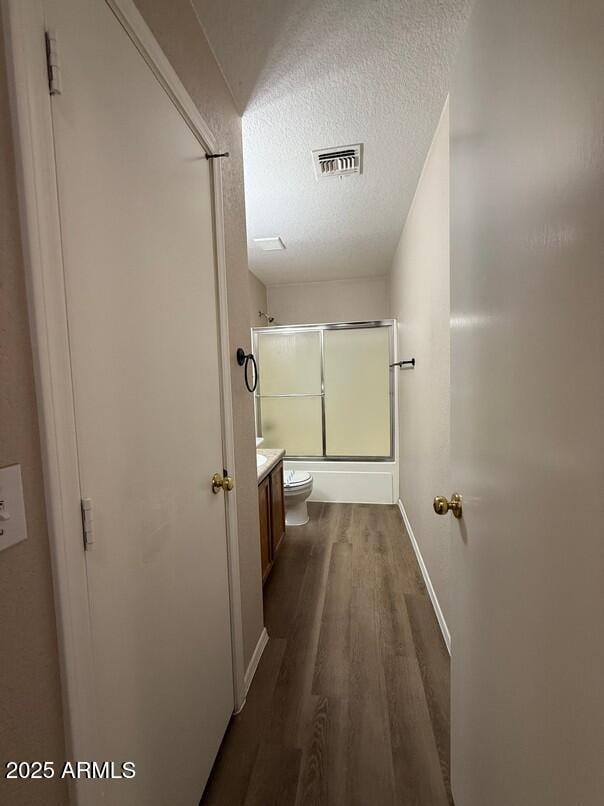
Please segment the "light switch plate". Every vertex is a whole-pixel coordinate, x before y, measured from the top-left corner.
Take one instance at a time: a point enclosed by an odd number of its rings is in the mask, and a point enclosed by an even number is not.
[[[0,551],[26,539],[27,535],[25,512],[20,465],[16,464],[0,469]]]

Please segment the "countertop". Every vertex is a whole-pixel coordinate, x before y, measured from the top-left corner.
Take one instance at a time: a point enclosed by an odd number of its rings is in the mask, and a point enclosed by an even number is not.
[[[257,468],[257,483],[260,484],[266,477],[285,456],[285,449],[266,449],[258,448],[256,453],[267,457],[267,462],[261,466]]]

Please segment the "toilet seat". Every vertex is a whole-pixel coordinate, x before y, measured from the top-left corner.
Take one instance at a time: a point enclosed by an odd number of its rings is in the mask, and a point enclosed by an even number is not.
[[[303,488],[313,481],[310,473],[305,471],[294,471],[290,470],[285,473],[284,478],[284,490],[293,490]]]

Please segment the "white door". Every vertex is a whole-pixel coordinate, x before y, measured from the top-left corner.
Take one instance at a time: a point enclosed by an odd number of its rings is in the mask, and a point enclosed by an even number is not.
[[[51,98],[81,487],[81,493],[93,501],[95,544],[86,554],[99,733],[98,760],[135,761],[136,778],[107,784],[106,801],[110,804],[189,806],[198,803],[233,707],[224,495],[213,495],[209,479],[223,468],[211,184],[209,166],[203,149],[104,0],[48,0],[47,24],[57,32],[63,92]]]
[[[604,155],[604,4],[599,0],[569,3],[564,0],[478,0],[460,51],[451,88],[452,335],[452,490],[463,495],[463,520],[452,520],[453,619],[452,626],[452,783],[456,806],[596,806],[604,802]]]

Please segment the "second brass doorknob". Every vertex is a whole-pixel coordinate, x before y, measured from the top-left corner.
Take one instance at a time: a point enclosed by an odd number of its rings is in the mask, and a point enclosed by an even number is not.
[[[216,495],[221,489],[226,492],[230,492],[234,486],[234,481],[232,477],[226,474],[222,475],[219,473],[215,473],[212,478],[211,482],[212,486],[212,490]]]
[[[436,496],[433,501],[433,508],[437,515],[446,515],[450,510],[457,519],[462,518],[462,499],[461,495],[457,493],[453,493],[450,501],[443,496]]]

